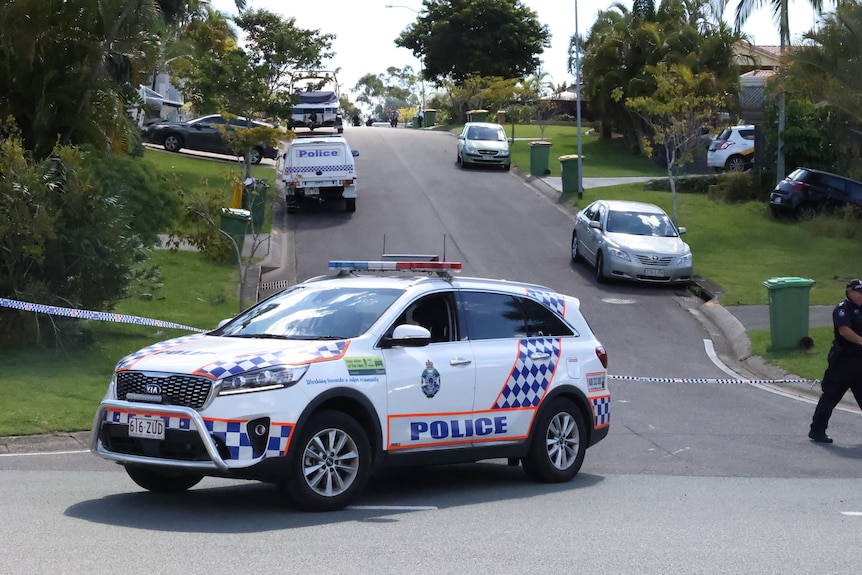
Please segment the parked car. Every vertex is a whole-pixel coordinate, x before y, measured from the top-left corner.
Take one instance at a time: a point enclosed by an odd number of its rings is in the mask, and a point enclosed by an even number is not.
[[[597,200],[578,213],[572,234],[571,255],[573,261],[584,260],[594,266],[597,279],[600,283],[609,278],[616,278],[647,282],[670,283],[688,283],[692,278],[692,255],[689,245],[679,237],[687,231],[684,227],[677,228],[665,212],[657,206],[640,202],[608,200]]]
[[[99,456],[122,464],[133,482],[154,492],[182,492],[208,476],[255,480],[280,484],[299,507],[318,511],[339,510],[357,499],[372,471],[385,466],[447,464],[502,458],[521,465],[530,479],[550,483],[568,482],[578,474],[587,450],[609,434],[611,397],[607,384],[607,354],[583,317],[578,299],[537,285],[488,279],[453,277],[462,264],[401,254],[381,261],[329,261],[330,274],[294,285],[250,308],[211,332],[172,339],[137,351],[119,362],[94,419],[91,449]]]
[[[778,183],[775,189],[771,192],[769,202],[773,214],[777,216],[790,215],[807,219],[822,211],[832,211],[851,205],[862,209],[862,183],[843,176],[823,171],[801,167],[790,173],[785,179]]]
[[[737,171],[743,171],[750,168],[754,159],[755,141],[755,127],[751,125],[738,125],[726,129],[710,144],[707,154],[707,165],[718,170]]]
[[[227,127],[231,129],[242,129],[247,127],[247,120],[241,116],[229,120],[217,114],[202,117],[185,122],[161,122],[147,126],[142,132],[144,141],[155,144],[163,145],[166,151],[176,152],[185,149],[232,155],[238,155],[227,144],[222,137],[219,127]],[[278,149],[265,144],[260,144],[251,150],[251,164],[259,164],[262,158],[276,159],[278,155]],[[273,127],[273,125],[258,121],[252,121],[253,127]]]
[[[471,165],[477,165],[498,166],[505,170],[509,170],[511,166],[510,152],[508,139],[502,126],[494,123],[480,122],[467,122],[457,139],[457,163],[464,169]]]

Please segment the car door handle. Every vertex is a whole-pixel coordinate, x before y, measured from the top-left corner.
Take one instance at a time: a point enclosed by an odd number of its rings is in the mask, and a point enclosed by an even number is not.
[[[467,365],[473,362],[472,361],[472,360],[464,358],[456,358],[449,361],[451,366],[463,365]]]
[[[541,360],[545,360],[550,359],[551,355],[548,353],[534,353],[530,355],[530,359],[536,361]]]

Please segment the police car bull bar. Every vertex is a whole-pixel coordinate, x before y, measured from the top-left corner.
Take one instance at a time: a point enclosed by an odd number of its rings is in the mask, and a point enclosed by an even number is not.
[[[122,463],[146,465],[161,465],[193,470],[209,471],[215,469],[226,473],[231,469],[251,466],[262,460],[263,456],[238,465],[229,466],[219,453],[202,417],[196,410],[187,407],[158,405],[147,403],[121,402],[105,400],[98,407],[93,424],[90,451],[104,458]],[[105,422],[105,413],[110,410],[124,412],[139,412],[154,416],[180,417],[191,419],[211,461],[191,461],[135,455],[110,451],[105,448],[100,440],[102,426]]]

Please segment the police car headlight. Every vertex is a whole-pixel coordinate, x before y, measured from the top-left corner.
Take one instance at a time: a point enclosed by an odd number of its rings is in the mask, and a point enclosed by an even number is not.
[[[509,150],[502,150],[498,152],[498,155],[502,157],[508,157],[509,155]]]
[[[687,252],[679,258],[679,263],[682,264],[687,264],[691,263],[692,259],[692,255],[691,252]]]
[[[471,145],[465,145],[464,150],[466,153],[471,154],[476,154],[477,152],[477,148]]]
[[[627,261],[631,261],[630,257],[627,252],[613,247],[609,247],[608,252],[613,256]]]
[[[276,366],[250,371],[221,379],[219,386],[219,395],[227,395],[276,389],[289,387],[299,382],[309,367],[304,365],[302,366]]]

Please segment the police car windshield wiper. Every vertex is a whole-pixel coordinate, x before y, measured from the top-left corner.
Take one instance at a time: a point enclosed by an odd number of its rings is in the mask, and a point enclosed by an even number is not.
[[[293,338],[289,336],[281,335],[277,334],[261,333],[256,334],[229,334],[228,337],[248,338],[267,339],[303,339],[301,338]]]

